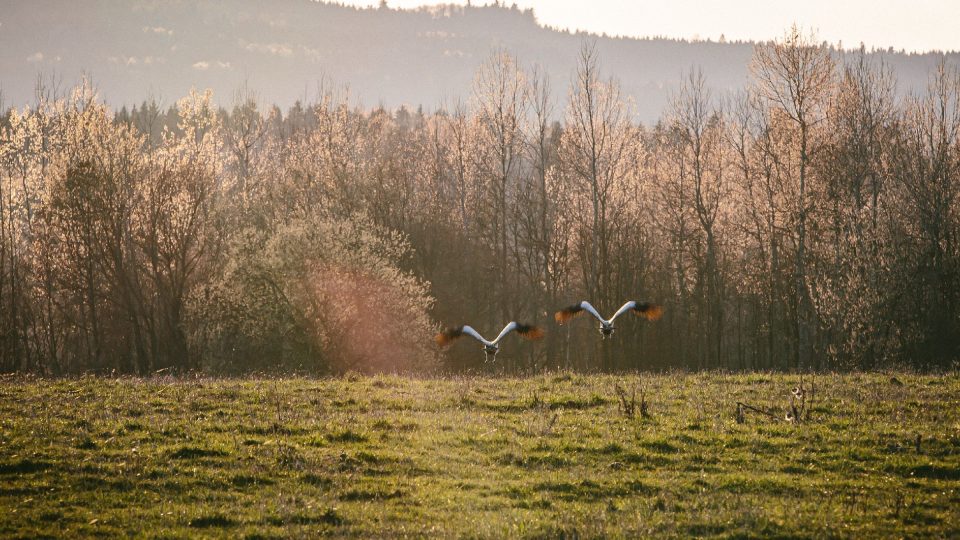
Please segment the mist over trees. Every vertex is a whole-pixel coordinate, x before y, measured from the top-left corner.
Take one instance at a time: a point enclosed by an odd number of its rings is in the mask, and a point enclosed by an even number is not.
[[[470,95],[475,73],[493,48],[504,48],[527,64],[535,64],[555,84],[554,111],[563,114],[566,84],[576,67],[580,43],[588,34],[544,27],[533,10],[518,8],[510,2],[473,1],[472,5],[443,4],[412,9],[396,9],[386,6],[361,8],[314,0],[204,0],[159,2],[151,0],[34,0],[6,3],[0,13],[0,85],[8,105],[21,107],[31,102],[36,75],[56,76],[64,88],[88,73],[104,101],[116,110],[153,96],[165,108],[194,88],[212,88],[216,105],[230,108],[233,91],[247,82],[262,100],[287,110],[299,99],[302,104],[316,96],[318,81],[325,77],[350,85],[356,105],[434,109],[439,103]],[[637,38],[594,35],[605,71],[618,77],[622,96],[633,98],[638,120],[653,126],[670,104],[670,96],[678,91],[683,73],[699,65],[712,88],[724,92],[742,89],[749,82],[754,43],[722,39],[715,41],[673,39],[661,37]],[[887,62],[898,76],[897,96],[926,88],[926,75],[944,54],[953,62],[960,60],[956,51],[912,53],[890,49],[867,51],[871,60]],[[848,56],[858,43],[831,43],[834,56]]]
[[[61,374],[88,371],[144,374],[166,368],[234,373],[255,370],[327,372],[462,369],[517,372],[560,367],[585,370],[688,369],[872,369],[895,365],[926,369],[955,368],[960,347],[960,72],[945,61],[929,73],[927,90],[901,98],[892,68],[865,52],[841,57],[796,28],[754,51],[746,90],[721,91],[696,67],[683,75],[661,120],[645,126],[595,44],[582,42],[575,71],[560,81],[504,49],[495,49],[476,72],[471,94],[438,104],[435,111],[359,107],[345,90],[325,86],[311,102],[264,108],[252,89],[240,87],[228,108],[215,107],[210,93],[193,92],[168,109],[147,100],[133,109],[109,110],[85,82],[63,97],[41,85],[34,105],[5,112],[0,127],[0,370]],[[490,366],[473,342],[438,351],[430,338],[440,326],[467,324],[491,333],[511,319],[542,324],[548,331],[544,344],[510,343]],[[614,339],[600,340],[592,320],[554,325],[552,311],[584,299],[609,313],[629,299],[663,303],[665,317],[656,323],[624,318]]]

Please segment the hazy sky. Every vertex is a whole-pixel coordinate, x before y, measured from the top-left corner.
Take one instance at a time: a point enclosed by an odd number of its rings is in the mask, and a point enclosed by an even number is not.
[[[566,29],[630,36],[661,36],[685,38],[717,39],[723,34],[729,39],[764,40],[779,36],[794,22],[816,30],[820,38],[834,44],[841,40],[844,48],[855,48],[862,42],[869,47],[904,49],[908,51],[938,50],[960,50],[960,0],[626,0],[515,0],[519,8],[533,8],[541,24]],[[387,0],[392,8],[406,8],[447,2],[415,0]],[[377,5],[379,0],[340,0],[351,5]],[[490,3],[484,0],[474,0],[475,5]],[[514,0],[505,0],[504,4],[511,5]]]

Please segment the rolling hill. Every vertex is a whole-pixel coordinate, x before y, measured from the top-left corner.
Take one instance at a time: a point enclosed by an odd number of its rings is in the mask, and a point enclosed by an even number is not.
[[[0,86],[6,107],[32,103],[38,77],[46,78],[48,87],[65,91],[87,73],[108,103],[117,107],[151,97],[168,106],[192,87],[212,88],[220,104],[230,104],[236,90],[246,83],[264,102],[285,106],[315,97],[321,84],[349,85],[352,96],[366,106],[384,105],[434,108],[444,102],[469,98],[474,69],[496,48],[511,50],[525,64],[540,64],[549,75],[558,100],[564,98],[581,42],[596,38],[605,73],[619,78],[625,93],[635,100],[640,121],[651,122],[658,118],[685,70],[699,65],[712,86],[721,91],[740,89],[746,82],[753,44],[738,42],[690,42],[659,38],[639,39],[576,34],[540,26],[533,11],[500,6],[446,6],[413,10],[350,7],[307,0],[229,1],[80,0],[69,4],[57,0],[11,1],[0,12]],[[941,53],[907,54],[891,51],[873,51],[896,71],[902,92],[924,87],[929,68],[939,61]],[[952,62],[960,59],[960,54],[949,53]]]

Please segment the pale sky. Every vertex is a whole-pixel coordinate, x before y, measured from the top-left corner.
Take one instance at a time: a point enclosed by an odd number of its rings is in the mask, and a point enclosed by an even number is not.
[[[960,0],[633,0],[515,0],[517,6],[524,9],[532,6],[541,24],[558,28],[636,37],[655,36],[682,38],[718,39],[723,34],[729,40],[765,40],[781,36],[793,22],[817,31],[818,38],[835,45],[841,41],[844,48],[857,48],[862,41],[867,47],[912,51],[941,50],[960,50]],[[409,8],[440,3],[466,3],[414,0],[387,0],[391,8]],[[360,6],[378,5],[380,0],[339,0],[343,3]],[[474,6],[492,2],[484,0],[474,0]],[[514,0],[501,2],[510,5]]]

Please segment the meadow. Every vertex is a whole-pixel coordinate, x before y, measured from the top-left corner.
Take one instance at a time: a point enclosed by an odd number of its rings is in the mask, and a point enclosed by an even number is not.
[[[786,420],[798,374],[696,374],[586,375],[562,372],[520,378],[472,377],[426,378],[351,375],[339,378],[96,378],[48,379],[14,376],[0,380],[0,537],[229,537],[398,536],[572,538],[611,537],[959,537],[960,529],[960,376],[899,373],[822,374],[803,377],[805,407],[795,422]]]

